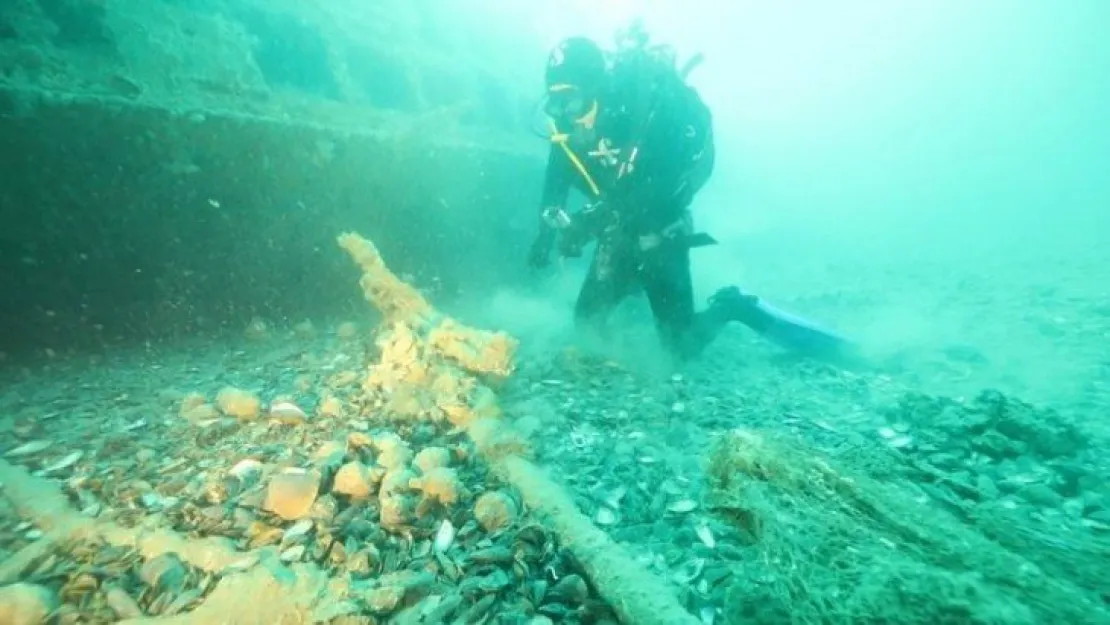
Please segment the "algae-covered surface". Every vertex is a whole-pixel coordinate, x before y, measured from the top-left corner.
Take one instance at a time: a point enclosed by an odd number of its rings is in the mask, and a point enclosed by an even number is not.
[[[363,289],[383,314],[343,323],[305,322],[287,328],[258,321],[228,343],[173,344],[97,355],[61,355],[5,368],[4,424],[3,609],[37,610],[65,622],[109,622],[126,619],[313,618],[326,622],[632,622],[971,623],[1107,622],[1105,576],[1110,524],[1104,434],[1090,409],[1106,406],[1106,370],[1091,363],[1072,385],[1018,387],[1021,370],[996,390],[946,396],[934,391],[1000,375],[987,357],[970,363],[965,351],[909,354],[885,370],[850,370],[788,358],[742,330],[729,330],[701,361],[671,373],[577,346],[516,352],[516,338],[455,322],[392,274],[353,237],[343,244],[364,270]],[[1060,328],[1054,340],[1081,347],[1101,326],[1096,318]],[[836,317],[838,299],[827,298],[826,314]]]

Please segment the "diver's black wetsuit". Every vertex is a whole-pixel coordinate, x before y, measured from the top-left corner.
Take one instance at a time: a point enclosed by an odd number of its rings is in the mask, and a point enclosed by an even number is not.
[[[690,272],[690,203],[712,173],[715,158],[711,114],[694,89],[685,84],[675,71],[656,73],[633,61],[614,67],[592,131],[576,132],[569,144],[599,189],[605,213],[595,255],[576,304],[576,321],[598,327],[623,298],[640,286],[646,291],[661,339],[671,351],[682,358],[699,352],[728,321],[717,311],[696,312]],[[596,200],[587,180],[560,145],[552,144],[548,162],[542,205],[545,211],[564,207],[570,187],[574,187]],[[631,171],[620,174],[634,152]]]

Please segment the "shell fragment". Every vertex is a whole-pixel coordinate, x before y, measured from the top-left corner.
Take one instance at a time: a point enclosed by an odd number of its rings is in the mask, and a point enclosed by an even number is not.
[[[667,510],[670,512],[679,514],[691,512],[697,508],[697,503],[690,499],[682,499],[672,503],[667,506]]]

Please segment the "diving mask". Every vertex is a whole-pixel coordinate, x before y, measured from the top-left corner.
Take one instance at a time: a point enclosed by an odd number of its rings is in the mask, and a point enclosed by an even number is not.
[[[553,119],[564,122],[579,120],[589,115],[596,106],[596,100],[585,93],[580,89],[571,85],[554,85],[549,89],[544,105],[544,113]]]

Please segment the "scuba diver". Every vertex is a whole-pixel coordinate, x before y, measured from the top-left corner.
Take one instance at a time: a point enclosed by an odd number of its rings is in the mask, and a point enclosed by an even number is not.
[[[729,322],[736,321],[789,348],[814,356],[834,356],[847,345],[842,337],[772,307],[733,285],[720,289],[709,300],[708,308],[696,312],[690,265],[690,249],[717,243],[710,235],[694,232],[689,205],[713,173],[715,156],[711,113],[696,91],[684,79],[701,58],[697,56],[680,69],[670,47],[650,45],[641,27],[635,26],[619,38],[617,53],[609,55],[590,39],[575,36],[562,41],[549,55],[545,76],[547,91],[544,106],[551,142],[542,197],[539,230],[529,253],[529,264],[537,269],[547,266],[556,247],[563,257],[578,257],[587,243],[596,239],[596,250],[575,306],[576,323],[600,332],[609,313],[627,296],[642,288],[646,293],[660,338],[668,351],[682,361],[698,354]],[[565,208],[572,187],[587,196],[585,207],[573,214]]]

